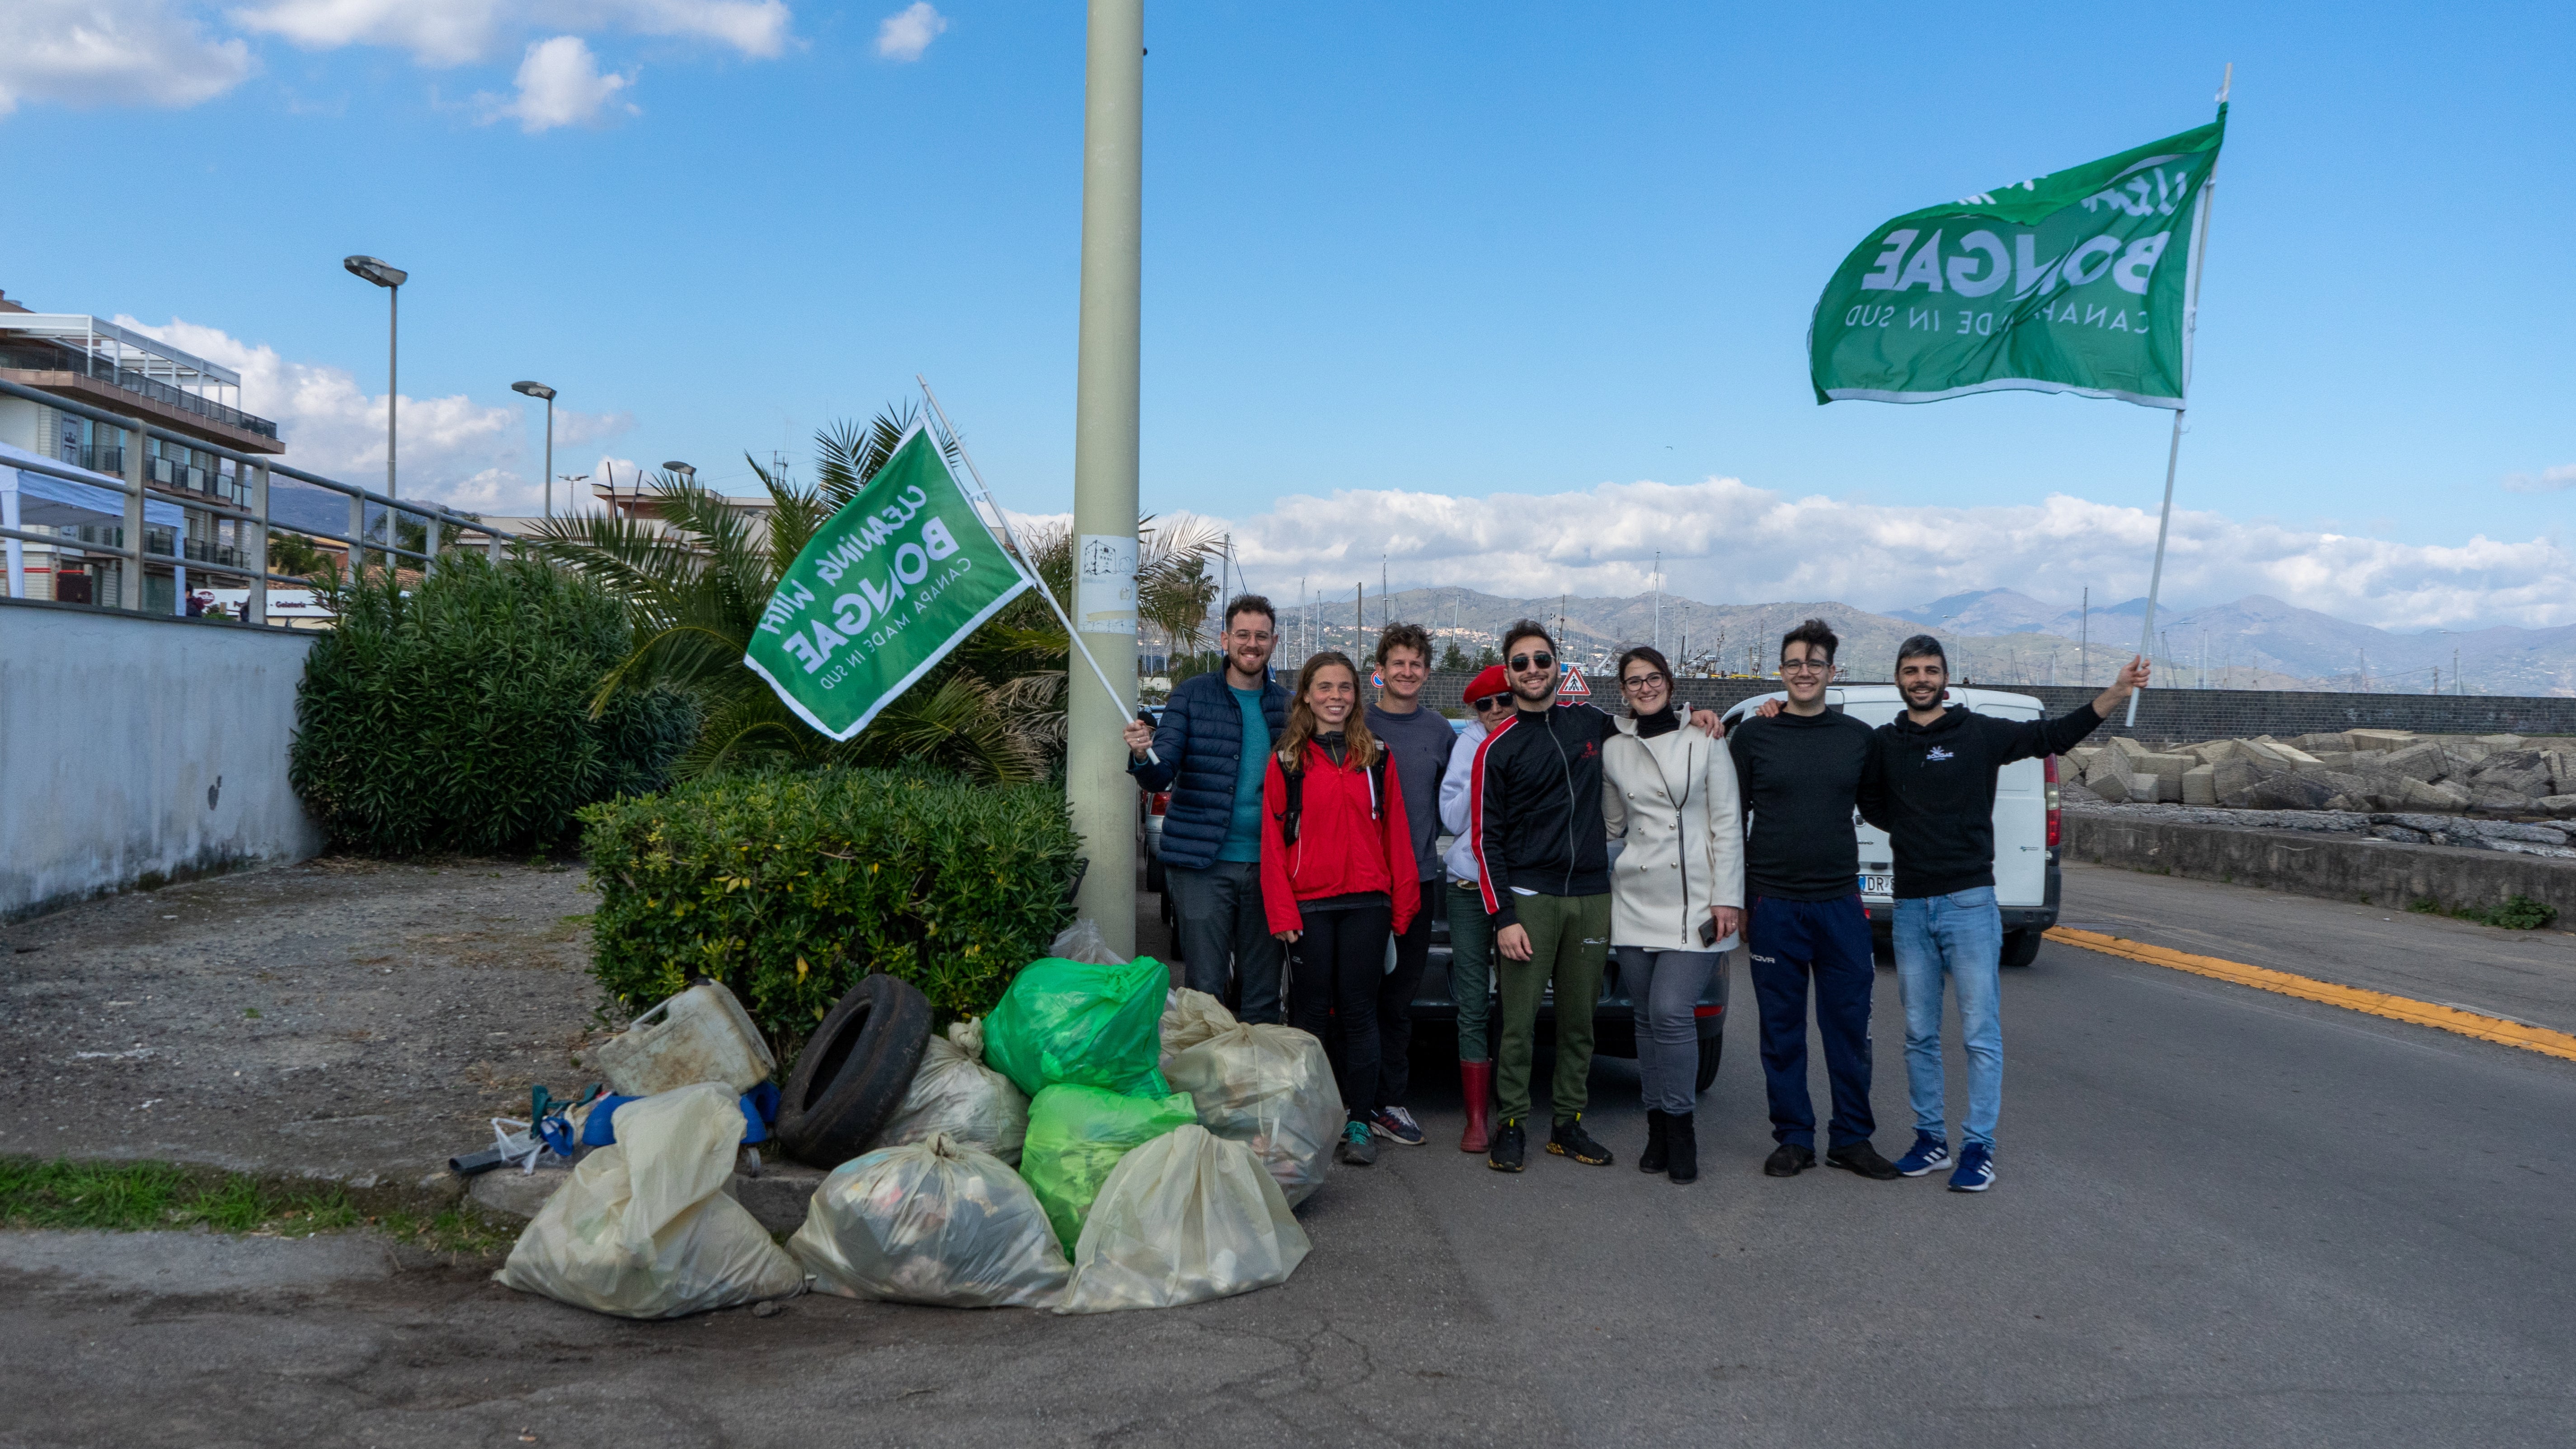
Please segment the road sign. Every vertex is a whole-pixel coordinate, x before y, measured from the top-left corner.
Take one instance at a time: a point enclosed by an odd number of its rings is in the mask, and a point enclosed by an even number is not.
[[[1565,705],[1587,701],[1592,692],[1580,668],[1571,661],[1566,661],[1561,667],[1560,685],[1558,692],[1558,704]]]

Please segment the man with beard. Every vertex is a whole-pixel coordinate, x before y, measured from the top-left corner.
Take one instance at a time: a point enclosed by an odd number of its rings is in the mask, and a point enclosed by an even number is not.
[[[1906,1062],[1916,1133],[1914,1146],[1892,1166],[1905,1176],[1922,1176],[1949,1163],[1941,1043],[1944,984],[1955,985],[1970,1076],[1960,1156],[1948,1184],[1952,1191],[1981,1192],[1992,1186],[2002,1070],[1999,975],[2002,929],[1994,888],[1992,819],[1999,769],[2016,761],[2061,753],[2082,741],[2150,676],[2146,661],[2134,657],[2095,700],[2056,720],[2014,721],[1944,706],[1947,677],[1944,647],[1929,635],[1916,635],[1901,644],[1896,673],[1906,712],[1874,733],[1883,794],[1862,797],[1863,816],[1891,836],[1896,904],[1893,938],[1906,1021]]]

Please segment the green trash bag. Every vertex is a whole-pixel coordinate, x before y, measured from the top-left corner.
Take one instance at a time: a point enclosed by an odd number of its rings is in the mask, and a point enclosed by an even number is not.
[[[1023,968],[985,1020],[985,1060],[1032,1098],[1044,1087],[1062,1084],[1087,1085],[1130,1095],[1160,1097],[1171,1090],[1157,1068],[1161,1048],[1159,1029],[1169,987],[1169,968],[1147,957],[1116,966],[1049,958]]]
[[[1032,1101],[1019,1171],[1034,1193],[1068,1254],[1078,1241],[1094,1199],[1120,1159],[1133,1148],[1198,1120],[1190,1094],[1178,1093],[1157,1099],[1126,1095],[1087,1085],[1056,1085],[1043,1088]]]

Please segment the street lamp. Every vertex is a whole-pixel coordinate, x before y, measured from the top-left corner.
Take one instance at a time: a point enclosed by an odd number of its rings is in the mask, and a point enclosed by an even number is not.
[[[344,258],[344,268],[362,279],[387,290],[389,301],[388,422],[387,497],[396,497],[396,460],[395,456],[398,397],[397,374],[398,290],[408,280],[408,273],[371,256],[354,255]]]
[[[670,460],[662,465],[665,471],[678,475],[693,484],[696,470],[692,465],[682,461]]]
[[[544,475],[545,481],[544,516],[550,520],[552,515],[552,483],[554,479],[551,468],[552,424],[552,403],[556,396],[556,390],[539,382],[523,380],[511,384],[512,390],[527,396],[543,400],[546,404],[546,430]]]

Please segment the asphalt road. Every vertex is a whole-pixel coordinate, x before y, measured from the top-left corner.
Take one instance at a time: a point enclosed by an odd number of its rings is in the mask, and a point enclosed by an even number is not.
[[[627,1325],[506,1292],[470,1271],[391,1259],[363,1238],[307,1243],[0,1233],[0,1444],[982,1444],[1607,1444],[2558,1445],[2576,1408],[2576,1065],[2054,944],[2006,985],[2007,1085],[1997,1188],[1979,1197],[1945,1193],[1938,1178],[1882,1184],[1823,1170],[1783,1182],[1758,1174],[1769,1140],[1746,1020],[1729,1024],[1730,1059],[1702,1109],[1706,1177],[1680,1189],[1629,1166],[1641,1131],[1628,1064],[1598,1067],[1594,1126],[1623,1159],[1605,1170],[1540,1156],[1516,1179],[1455,1152],[1455,1090],[1429,1081],[1419,1103],[1435,1143],[1337,1174],[1304,1212],[1316,1253],[1285,1288],[1186,1310],[1080,1319],[917,1310],[806,1297],[768,1320],[737,1311],[673,1324]],[[1881,1148],[1908,1140],[1894,979],[1881,971],[1877,1052]],[[2451,923],[2396,920],[2353,952],[2401,957],[2438,947]]]

